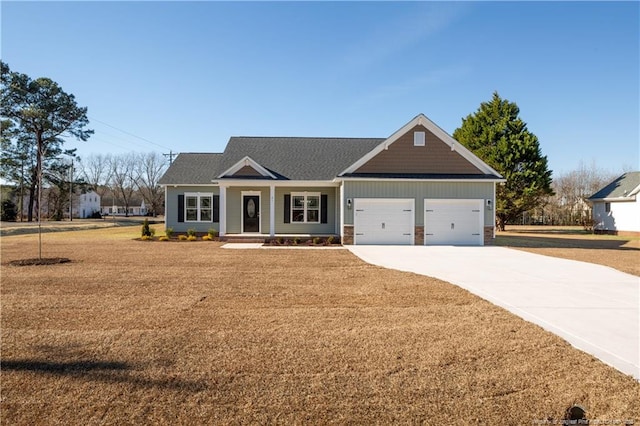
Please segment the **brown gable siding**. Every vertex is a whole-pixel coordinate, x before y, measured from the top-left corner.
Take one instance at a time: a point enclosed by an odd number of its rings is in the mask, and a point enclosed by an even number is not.
[[[237,172],[229,176],[240,177],[262,177],[262,174],[261,174],[256,170],[250,166],[246,165],[239,170]]]
[[[418,125],[402,136],[388,147],[358,169],[354,173],[396,173],[419,174],[483,174],[480,170],[455,151],[451,151],[451,147],[441,140],[423,126]],[[417,131],[425,132],[425,146],[414,146],[414,134]]]

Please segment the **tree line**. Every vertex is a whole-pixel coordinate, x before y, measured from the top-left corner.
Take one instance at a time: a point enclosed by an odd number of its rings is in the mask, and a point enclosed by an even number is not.
[[[82,161],[77,156],[74,149],[63,149],[64,137],[73,137],[86,142],[94,131],[88,128],[87,108],[77,106],[73,95],[68,94],[49,78],[32,79],[27,75],[11,71],[8,65],[1,61],[2,72],[1,135],[0,178],[13,185],[14,197],[20,201],[28,199],[27,220],[32,221],[38,207],[43,185],[48,185],[55,218],[61,217],[65,207],[65,193],[92,189],[102,197],[108,190],[120,199],[127,211],[135,193],[139,193],[153,214],[160,213],[163,203],[163,192],[157,183],[168,165],[161,155],[156,153],[112,155],[108,154],[95,154]],[[528,129],[527,125],[519,116],[520,110],[516,104],[500,97],[495,91],[490,100],[481,103],[477,111],[462,119],[462,125],[453,132],[453,137],[504,177],[505,182],[497,186],[495,208],[497,228],[503,231],[506,224],[520,223],[527,217],[536,222],[556,224],[580,224],[590,217],[590,211],[585,199],[615,177],[610,173],[581,165],[578,170],[559,175],[554,180],[546,158],[542,153],[537,136]]]
[[[94,132],[88,126],[87,108],[78,106],[73,95],[65,92],[56,82],[44,77],[33,79],[25,74],[12,71],[7,63],[0,61],[1,74],[0,131],[0,177],[3,182],[3,213],[9,206],[4,204],[17,200],[16,206],[22,218],[22,212],[26,209],[28,222],[40,217],[41,205],[46,200],[50,218],[61,219],[65,210],[71,210],[68,204],[71,194],[94,189],[100,196],[101,189],[108,188],[128,207],[134,193],[139,192],[153,215],[162,211],[162,191],[157,183],[167,167],[163,157],[158,153],[89,156],[84,163],[77,155],[75,149],[64,149],[65,138],[72,137],[86,142]],[[47,200],[41,199],[46,188]],[[10,197],[5,196],[8,189]]]

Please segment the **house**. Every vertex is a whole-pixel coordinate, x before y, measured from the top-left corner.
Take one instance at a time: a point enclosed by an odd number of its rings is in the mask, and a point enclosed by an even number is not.
[[[211,228],[217,229],[223,239],[243,237],[270,238],[281,236],[339,236],[343,244],[452,244],[475,245],[491,244],[494,237],[495,211],[495,184],[504,181],[501,175],[482,161],[421,113],[387,138],[231,137],[223,153],[182,153],[174,161],[160,181],[165,190],[165,224],[176,232],[186,232],[189,228],[204,232]]]
[[[73,210],[74,216],[81,218],[90,218],[95,214],[101,211],[100,204],[100,196],[96,192],[92,191],[88,191],[88,192],[78,195],[78,199],[77,208],[74,206]]]
[[[145,216],[147,212],[146,206],[143,200],[133,200],[128,207],[125,207],[124,204],[117,203],[113,205],[105,205],[101,206],[101,215],[132,216]]]
[[[593,207],[592,213],[595,231],[602,233],[635,235],[640,235],[640,201],[637,196],[640,191],[640,171],[625,173],[588,198]]]

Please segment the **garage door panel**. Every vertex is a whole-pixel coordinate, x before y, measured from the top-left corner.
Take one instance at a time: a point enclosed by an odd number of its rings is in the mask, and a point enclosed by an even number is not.
[[[414,244],[414,199],[354,199],[354,206],[354,244]]]
[[[480,199],[462,200],[451,199],[447,200],[443,199],[433,200],[425,199],[425,245],[483,245],[483,232],[484,214],[483,210],[484,200]]]

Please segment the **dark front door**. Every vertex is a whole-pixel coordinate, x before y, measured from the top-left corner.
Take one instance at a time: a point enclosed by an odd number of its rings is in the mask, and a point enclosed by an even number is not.
[[[260,230],[259,222],[260,218],[259,205],[259,196],[254,196],[245,195],[243,198],[243,232],[248,233],[258,233]]]

